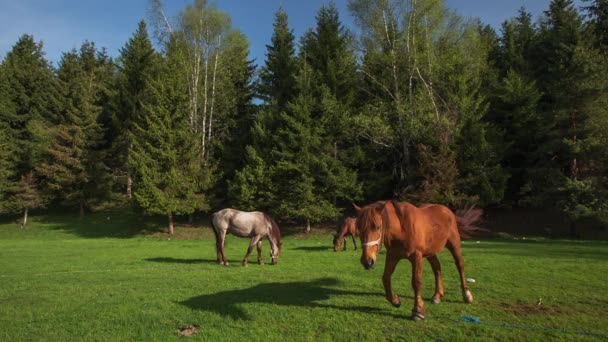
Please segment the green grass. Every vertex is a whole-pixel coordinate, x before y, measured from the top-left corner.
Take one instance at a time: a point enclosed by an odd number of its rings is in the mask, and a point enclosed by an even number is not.
[[[138,340],[142,341],[178,339],[178,327],[188,324],[200,324],[200,333],[190,339],[215,341],[272,340],[306,341],[427,340],[601,340],[608,336],[582,335],[562,330],[608,334],[606,283],[608,267],[608,244],[604,242],[535,240],[517,241],[466,241],[463,247],[467,277],[476,278],[470,286],[476,302],[468,306],[462,302],[456,270],[447,251],[441,254],[446,295],[442,304],[431,305],[429,299],[434,291],[431,267],[425,263],[423,284],[427,321],[415,323],[408,319],[412,304],[409,263],[402,260],[393,276],[393,286],[404,302],[401,308],[393,308],[384,298],[381,280],[382,268],[364,272],[349,240],[349,251],[336,253],[330,249],[331,234],[319,233],[305,237],[295,234],[284,237],[282,253],[277,266],[251,264],[247,269],[239,265],[249,240],[229,237],[225,251],[232,265],[225,267],[215,264],[214,242],[209,228],[178,227],[178,236],[198,237],[188,240],[168,240],[160,233],[146,233],[155,222],[140,220],[131,213],[97,214],[80,222],[67,216],[35,216],[27,229],[21,230],[12,222],[0,223],[0,341],[46,340],[51,341]],[[457,322],[464,314],[479,317],[482,324]],[[269,262],[269,245],[264,242],[264,259]]]

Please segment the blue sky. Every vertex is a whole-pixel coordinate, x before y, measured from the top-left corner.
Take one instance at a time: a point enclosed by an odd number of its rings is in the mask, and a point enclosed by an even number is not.
[[[0,0],[0,59],[3,59],[21,34],[27,33],[32,34],[37,41],[42,40],[49,60],[55,63],[60,59],[62,53],[79,46],[86,39],[93,41],[100,47],[106,47],[111,56],[115,56],[137,27],[138,21],[147,17],[147,0],[94,0]],[[263,64],[267,45],[270,41],[274,12],[282,4],[289,16],[290,25],[293,29],[296,37],[315,25],[315,15],[322,4],[330,2],[327,0],[210,0],[221,9],[229,13],[234,27],[239,29],[249,37],[251,57],[256,58],[256,64]],[[465,17],[479,17],[484,22],[498,28],[501,22],[515,15],[519,7],[524,6],[537,17],[547,7],[551,0],[446,0],[447,5]],[[339,10],[343,22],[348,26],[353,24],[347,10],[347,0],[333,0]],[[167,11],[174,14],[185,6],[190,0],[163,0],[167,5]],[[574,1],[580,5],[581,0]]]

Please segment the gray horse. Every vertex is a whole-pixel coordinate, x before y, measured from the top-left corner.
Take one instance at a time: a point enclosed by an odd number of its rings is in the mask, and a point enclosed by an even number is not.
[[[226,266],[229,264],[224,254],[224,243],[227,231],[238,237],[250,237],[251,241],[248,249],[243,261],[243,266],[248,266],[248,259],[253,247],[257,245],[258,257],[258,263],[263,264],[261,253],[262,245],[262,238],[267,237],[271,246],[271,256],[273,265],[277,263],[281,245],[280,237],[280,231],[277,224],[268,214],[261,212],[244,212],[229,208],[226,208],[211,215],[211,222],[216,238],[217,262]]]

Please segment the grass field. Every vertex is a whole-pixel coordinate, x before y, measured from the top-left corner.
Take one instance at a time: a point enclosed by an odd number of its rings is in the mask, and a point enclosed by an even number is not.
[[[295,234],[284,236],[282,253],[277,266],[251,264],[247,269],[239,265],[249,240],[229,237],[225,252],[232,265],[223,267],[216,264],[213,236],[209,228],[178,227],[176,238],[168,241],[163,233],[145,233],[154,222],[137,219],[132,213],[96,214],[80,222],[67,216],[35,216],[26,230],[6,220],[0,224],[0,341],[46,340],[53,341],[178,340],[178,327],[195,323],[201,327],[194,340],[225,341],[263,340],[308,341],[442,340],[604,340],[608,338],[607,299],[608,242],[528,240],[466,241],[463,246],[466,276],[477,280],[470,285],[476,302],[471,306],[462,303],[456,269],[448,252],[441,254],[446,294],[443,304],[431,305],[429,299],[433,292],[432,272],[427,262],[424,271],[424,294],[427,318],[423,323],[408,320],[412,304],[409,263],[401,261],[394,275],[393,284],[403,303],[402,308],[393,308],[384,298],[381,282],[382,267],[365,272],[359,263],[360,255],[348,240],[348,251],[336,253],[330,249],[331,234],[318,232],[305,236]],[[482,323],[467,323],[458,320],[465,315],[479,317]],[[264,259],[269,262],[269,244],[264,242]]]

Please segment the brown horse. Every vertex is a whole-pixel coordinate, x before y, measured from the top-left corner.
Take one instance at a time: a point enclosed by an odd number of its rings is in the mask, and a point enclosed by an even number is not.
[[[437,255],[444,247],[448,248],[454,258],[460,277],[463,298],[465,303],[473,303],[473,298],[465,279],[463,259],[461,253],[461,233],[465,238],[474,231],[480,229],[473,225],[481,217],[481,209],[471,209],[461,216],[457,216],[445,206],[433,204],[428,204],[418,207],[406,202],[380,201],[361,208],[355,205],[358,215],[356,221],[361,240],[362,251],[361,262],[365,269],[369,270],[374,268],[377,256],[383,243],[387,250],[383,279],[383,283],[387,300],[397,307],[401,304],[399,297],[391,291],[391,277],[400,259],[408,259],[412,265],[412,285],[415,295],[415,303],[412,313],[412,320],[425,320],[424,305],[421,295],[421,287],[423,258],[427,258],[432,268],[435,278],[435,292],[430,302],[437,304],[441,302],[444,292],[441,276],[441,268]]]
[[[351,235],[355,251],[357,248],[355,236],[358,236],[358,233],[356,229],[356,219],[353,217],[347,217],[340,226],[334,237],[333,243],[334,245],[334,251],[339,251],[343,242],[344,245],[342,250],[346,251],[346,236]]]

